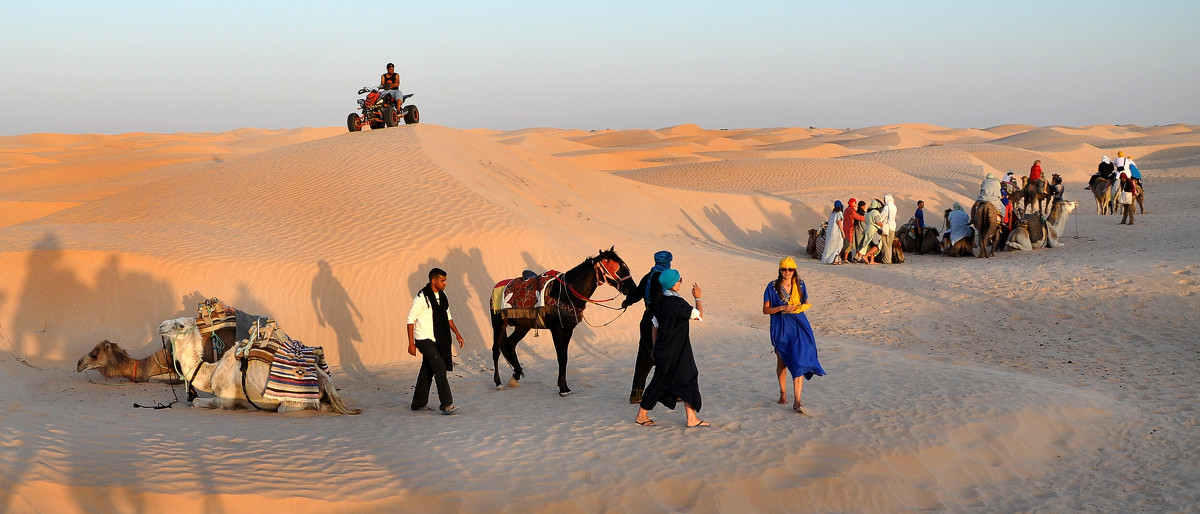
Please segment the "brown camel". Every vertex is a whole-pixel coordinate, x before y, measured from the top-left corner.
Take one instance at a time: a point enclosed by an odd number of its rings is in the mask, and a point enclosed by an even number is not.
[[[930,227],[925,228],[923,234],[918,234],[918,231],[913,228],[911,222],[900,227],[897,231],[897,240],[901,242],[903,251],[917,254],[938,253],[940,249],[938,233],[937,229]]]
[[[1051,195],[1044,187],[1039,189],[1037,184],[1027,179],[1027,177],[1021,176],[1022,183],[1021,196],[1026,212],[1033,212],[1029,207],[1035,203],[1037,204],[1039,213],[1044,213],[1046,203]],[[1045,180],[1043,179],[1042,184],[1045,185]]]
[[[1139,181],[1135,181],[1136,186],[1135,189],[1136,193],[1135,194],[1134,199],[1138,205],[1139,210],[1139,214],[1145,214],[1144,207],[1144,189],[1141,184],[1139,179]]]
[[[1097,207],[1097,215],[1113,214],[1112,202],[1113,198],[1111,192],[1112,181],[1098,177],[1090,187],[1095,199]]]
[[[819,258],[816,252],[817,245],[818,229],[809,229],[808,234],[809,235],[806,247],[806,254],[813,258]]]
[[[980,238],[980,249],[978,257],[983,258],[993,257],[1000,238],[1002,216],[991,202],[985,201],[977,201],[972,208],[972,221],[976,233]]]
[[[93,369],[98,370],[105,378],[126,378],[133,382],[147,382],[156,377],[161,377],[163,381],[174,383],[182,382],[172,369],[172,362],[171,355],[165,348],[161,348],[156,352],[149,356],[139,360],[132,359],[126,351],[108,340],[104,340],[96,345],[93,350],[81,357],[77,364],[77,372],[82,372]]]

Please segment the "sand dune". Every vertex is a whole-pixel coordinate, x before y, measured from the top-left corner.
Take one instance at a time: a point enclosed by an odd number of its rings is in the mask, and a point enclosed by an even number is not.
[[[426,124],[349,134],[337,128],[166,134],[76,135],[40,134],[0,137],[0,363],[0,386],[10,394],[0,409],[0,511],[510,511],[785,511],[896,511],[919,510],[1057,511],[1194,510],[1200,443],[1196,422],[1200,280],[1192,206],[1200,184],[1200,133],[1194,125],[1057,127],[1006,125],[976,130],[907,123],[857,129],[780,128],[712,130],[689,124],[650,130],[461,130]],[[930,225],[956,200],[969,205],[986,173],[1026,175],[1034,159],[1066,180],[1066,199],[1080,202],[1057,249],[1002,253],[989,260],[922,255],[896,266],[823,266],[805,257],[798,266],[816,306],[809,311],[827,376],[808,381],[803,399],[813,413],[802,417],[773,402],[778,393],[761,292],[782,255],[802,255],[807,231],[825,220],[834,199],[896,197],[902,222],[922,198]],[[569,349],[568,379],[575,395],[558,398],[554,344],[544,331],[517,347],[528,376],[518,388],[493,389],[488,300],[493,283],[526,270],[567,269],[612,245],[640,278],[655,250],[670,249],[685,280],[703,286],[707,318],[692,327],[709,429],[684,429],[682,413],[655,409],[660,428],[638,427],[626,399],[634,361],[640,305],[624,313],[589,306]],[[139,358],[159,349],[158,321],[195,312],[195,303],[213,295],[245,311],[274,316],[293,337],[325,348],[342,394],[361,416],[130,408],[173,399],[168,387],[75,373],[75,361],[101,339],[113,339]],[[451,311],[466,341],[450,379],[462,415],[446,417],[407,409],[420,360],[407,355],[404,314],[434,265],[449,270]],[[1134,155],[1146,177],[1148,210],[1131,228],[1096,212],[1085,183],[1101,155]]]

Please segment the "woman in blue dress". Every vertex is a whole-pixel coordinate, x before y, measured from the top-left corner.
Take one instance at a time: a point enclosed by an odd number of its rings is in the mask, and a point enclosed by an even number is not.
[[[792,374],[794,387],[794,398],[793,409],[802,415],[807,413],[801,402],[803,380],[810,379],[815,375],[822,376],[826,374],[818,360],[814,334],[804,311],[811,307],[805,285],[796,275],[796,265],[793,257],[786,257],[780,261],[778,278],[768,284],[764,293],[763,313],[770,316],[770,334],[777,358],[776,372],[780,389],[779,404],[786,404],[785,369]]]

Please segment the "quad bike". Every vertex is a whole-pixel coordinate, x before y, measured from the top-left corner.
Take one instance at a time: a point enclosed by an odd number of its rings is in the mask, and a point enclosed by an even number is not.
[[[350,113],[347,119],[347,125],[350,132],[361,131],[364,124],[368,125],[373,129],[397,126],[402,118],[406,124],[414,124],[419,123],[419,111],[415,105],[402,105],[413,94],[406,94],[399,98],[395,98],[394,94],[399,94],[398,90],[381,90],[369,87],[363,87],[357,93],[361,95],[366,94],[365,98],[358,99],[358,103],[361,113]]]

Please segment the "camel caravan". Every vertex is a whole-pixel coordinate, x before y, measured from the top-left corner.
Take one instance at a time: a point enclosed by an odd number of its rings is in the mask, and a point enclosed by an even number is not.
[[[1011,170],[1002,182],[989,173],[981,185],[981,191],[969,211],[957,202],[944,212],[943,230],[924,225],[923,201],[914,216],[897,228],[891,242],[891,263],[905,263],[905,253],[928,254],[943,254],[950,257],[976,256],[982,258],[993,257],[996,251],[1011,250],[1030,251],[1039,248],[1052,248],[1064,245],[1061,239],[1068,217],[1078,206],[1078,202],[1062,200],[1064,188],[1060,174],[1053,174],[1050,180],[1020,178],[1019,185]],[[886,208],[887,202],[876,199],[865,212],[862,202],[858,202],[858,211],[843,218],[837,214],[833,218],[853,227],[831,225],[831,221],[823,222],[819,228],[809,230],[805,252],[815,260],[829,254],[825,247],[831,239],[845,245],[842,254],[855,255],[847,250],[858,247],[861,258],[845,257],[845,261],[884,263],[878,245],[888,244],[888,239],[881,237],[886,225],[878,221],[881,217],[870,212]],[[1093,180],[1093,189],[1099,199],[1101,194],[1109,194],[1110,189],[1105,182]],[[845,237],[828,237],[830,230],[844,231]],[[1142,193],[1139,188],[1137,199],[1140,205]],[[841,202],[835,202],[835,210],[841,207]],[[1035,165],[1040,173],[1040,160]]]
[[[341,398],[334,386],[322,347],[309,347],[290,337],[271,319],[253,315],[228,307],[215,297],[199,304],[196,317],[183,317],[163,321],[157,330],[165,346],[147,358],[136,360],[117,344],[104,340],[78,361],[77,372],[96,370],[107,378],[124,377],[134,382],[159,381],[187,384],[187,400],[197,407],[231,409],[241,408],[279,412],[306,410],[330,411],[340,414],[360,414],[362,409],[350,409]],[[209,393],[212,397],[199,397],[198,392]]]

